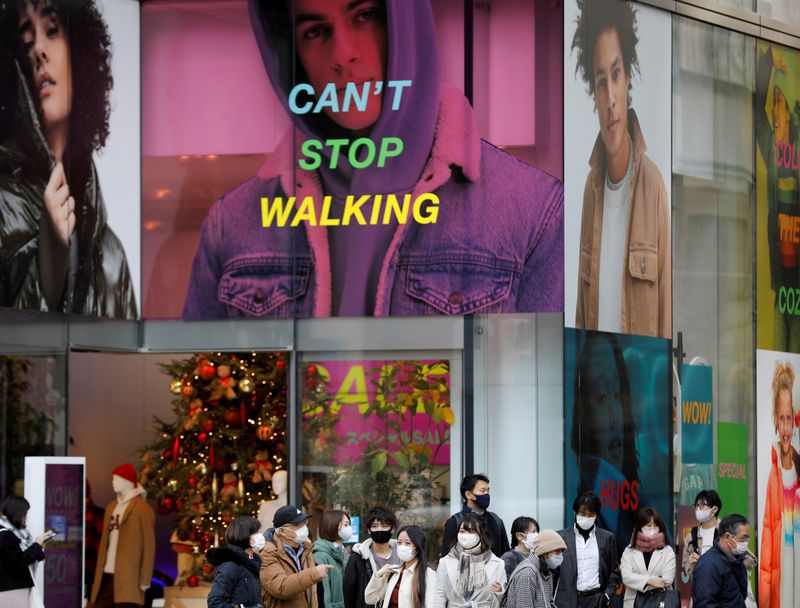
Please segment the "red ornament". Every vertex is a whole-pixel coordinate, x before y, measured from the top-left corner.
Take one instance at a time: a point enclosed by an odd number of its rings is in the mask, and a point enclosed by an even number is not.
[[[210,420],[206,420],[203,424],[203,429],[208,432],[212,432],[214,428],[214,424],[213,420],[208,419]]]
[[[172,453],[173,455],[173,462],[177,464],[178,459],[180,451],[180,436],[176,436],[174,440]]]
[[[196,478],[194,476],[190,476],[187,481],[190,487],[195,488],[196,488],[198,482]]]
[[[196,575],[192,575],[188,577],[187,582],[188,586],[193,588],[198,586],[199,582],[199,580],[197,576]]]
[[[232,409],[227,411],[224,417],[225,423],[232,427],[234,426],[238,426],[241,420],[241,413],[236,410]]]
[[[260,406],[257,395],[253,394],[251,398],[249,405],[249,408],[253,411],[254,411],[258,410]]]
[[[204,361],[199,367],[199,375],[204,381],[208,381],[214,378],[216,374],[216,369],[213,363],[208,361]]]
[[[268,441],[272,435],[273,431],[273,427],[268,425],[259,426],[256,432],[257,438],[262,441]]]
[[[173,453],[171,449],[168,448],[162,451],[162,458],[166,460],[171,460],[173,457]]]
[[[246,419],[246,411],[244,403],[240,403],[239,414],[239,418],[241,425],[242,430],[245,430],[247,417]]]
[[[317,371],[317,367],[314,365],[310,365],[307,367],[307,371],[309,375],[315,375]]]
[[[177,511],[181,511],[183,509],[184,505],[184,501],[180,498],[178,498],[175,502],[175,508]]]
[[[209,575],[213,573],[214,567],[207,563],[205,564],[204,564],[202,568],[202,572],[206,575]]]
[[[170,497],[165,497],[157,500],[157,509],[159,513],[163,515],[167,515],[171,513],[173,509],[173,499]]]
[[[276,368],[280,369],[284,369],[286,364],[284,360],[278,359],[275,364]]]
[[[206,432],[202,432],[197,435],[197,440],[201,443],[205,443],[208,438],[208,434]]]

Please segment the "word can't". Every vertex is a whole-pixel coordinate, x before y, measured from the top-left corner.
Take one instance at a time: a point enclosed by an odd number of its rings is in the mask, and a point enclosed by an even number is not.
[[[303,92],[312,97],[316,94],[313,86],[307,83],[301,83],[294,86],[289,95],[288,102],[291,111],[296,114],[319,113],[327,109],[334,113],[343,112],[349,112],[352,104],[359,111],[364,112],[370,95],[381,95],[384,90],[384,83],[380,81],[366,81],[362,83],[349,82],[345,84],[342,102],[340,106],[337,83],[327,83],[315,102],[309,100],[299,106],[297,97]],[[391,110],[395,111],[399,109],[404,88],[411,86],[412,80],[391,80],[386,83],[386,89],[391,89],[393,94]]]

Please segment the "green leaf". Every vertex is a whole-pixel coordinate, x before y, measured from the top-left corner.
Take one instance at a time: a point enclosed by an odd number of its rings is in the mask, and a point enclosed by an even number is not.
[[[408,469],[410,465],[409,460],[406,454],[402,451],[396,451],[391,453],[392,457],[399,466],[405,469]]]
[[[388,458],[388,454],[386,451],[382,451],[373,458],[371,465],[371,474],[374,479],[378,474],[387,466]]]

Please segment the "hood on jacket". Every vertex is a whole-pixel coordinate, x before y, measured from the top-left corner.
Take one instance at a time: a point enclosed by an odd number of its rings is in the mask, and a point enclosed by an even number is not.
[[[212,548],[207,551],[206,556],[208,563],[215,567],[217,567],[227,562],[231,562],[245,567],[258,577],[261,566],[261,558],[255,553],[252,558],[240,547],[233,545],[227,545],[229,546]]]
[[[324,554],[328,556],[333,560],[344,565],[346,554],[346,552],[343,546],[337,543],[320,538],[319,538],[313,543],[312,553],[315,555],[320,554]]]
[[[368,137],[378,146],[383,137],[400,137],[404,143],[403,154],[388,161],[383,168],[371,167],[355,170],[340,156],[338,169],[332,171],[324,160],[320,169],[327,190],[333,195],[403,193],[410,192],[418,181],[431,150],[439,105],[440,70],[433,15],[429,0],[384,0],[388,43],[382,110]],[[332,137],[348,137],[347,133],[323,113],[298,115],[289,111],[288,98],[293,85],[306,80],[301,66],[294,75],[295,52],[292,46],[293,28],[285,14],[281,17],[271,3],[258,0],[249,0],[251,22],[266,71],[277,94],[295,126],[307,136],[322,140]],[[393,94],[385,85],[392,80],[410,80],[412,84],[404,89],[400,106],[397,110],[391,110]],[[325,147],[322,152],[329,159],[329,151]]]

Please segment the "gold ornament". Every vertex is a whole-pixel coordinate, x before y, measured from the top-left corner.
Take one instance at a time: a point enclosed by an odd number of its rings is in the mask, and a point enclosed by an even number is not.
[[[240,390],[244,393],[249,393],[253,391],[254,385],[252,379],[245,377],[240,380],[238,385]]]
[[[169,389],[172,394],[179,395],[181,394],[183,384],[181,379],[174,379],[170,382]]]

